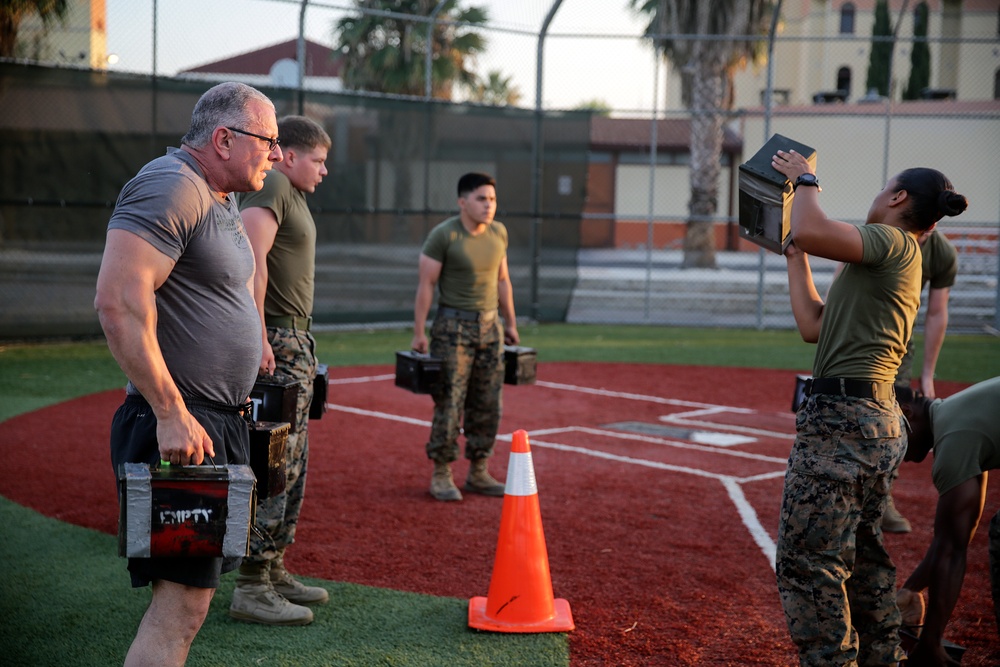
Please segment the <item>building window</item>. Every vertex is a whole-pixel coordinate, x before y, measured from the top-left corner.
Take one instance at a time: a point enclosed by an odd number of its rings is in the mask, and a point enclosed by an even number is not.
[[[839,91],[843,91],[849,95],[851,88],[851,71],[849,67],[841,67],[837,73],[837,80],[836,89]]]
[[[848,2],[841,6],[840,23],[840,34],[854,34],[855,14],[855,8],[853,3]]]
[[[994,99],[1000,100],[1000,68],[995,72],[994,83]]]

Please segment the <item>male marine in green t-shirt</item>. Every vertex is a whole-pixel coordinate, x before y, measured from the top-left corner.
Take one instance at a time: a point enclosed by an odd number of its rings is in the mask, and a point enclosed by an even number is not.
[[[495,180],[485,173],[467,173],[457,182],[459,214],[440,223],[428,235],[420,256],[418,285],[415,299],[412,350],[442,359],[442,383],[432,394],[435,406],[430,438],[426,445],[426,454],[435,464],[429,493],[440,501],[459,501],[463,497],[453,481],[451,463],[457,459],[460,422],[466,439],[465,456],[471,462],[464,489],[489,496],[504,496],[505,486],[490,475],[486,465],[492,454],[501,416],[504,367],[503,344],[515,345],[519,342],[507,256],[508,235],[504,224],[494,220],[497,202]],[[437,287],[439,293],[437,313],[432,325],[430,345],[425,330],[427,316]]]
[[[1000,376],[974,385],[945,399],[932,400],[926,397],[917,397],[900,405],[911,424],[905,460],[919,462],[933,449],[932,479],[939,494],[932,542],[923,559],[898,592],[897,600],[905,625],[923,625],[918,643],[909,651],[907,665],[956,665],[946,654],[942,644],[943,632],[960,594],[966,569],[967,551],[979,522],[984,506],[988,472],[1000,467]],[[989,534],[990,568],[994,606],[1000,630],[1000,511],[990,521]],[[925,621],[922,617],[924,605],[921,592],[929,588]]]
[[[248,556],[242,561],[229,612],[236,620],[280,626],[309,624],[314,614],[306,605],[328,602],[329,594],[323,587],[305,585],[293,577],[284,566],[285,551],[294,541],[305,492],[308,461],[308,418],[316,372],[315,341],[310,331],[313,308],[317,228],[306,201],[306,193],[312,193],[328,173],[325,163],[332,141],[322,126],[308,117],[292,115],[277,120],[283,159],[269,174],[261,191],[239,197],[239,207],[256,259],[254,294],[264,334],[257,379],[299,382],[295,422],[285,444],[286,487],[281,494],[258,501]]]

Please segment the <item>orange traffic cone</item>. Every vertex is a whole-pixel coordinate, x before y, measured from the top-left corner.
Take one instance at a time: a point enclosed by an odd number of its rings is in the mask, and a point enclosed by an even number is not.
[[[554,599],[531,455],[526,431],[518,430],[513,433],[511,453],[508,467],[498,543],[494,567],[487,597],[470,598],[468,621],[470,627],[489,631],[530,633],[571,631],[575,628],[568,602],[564,599]]]

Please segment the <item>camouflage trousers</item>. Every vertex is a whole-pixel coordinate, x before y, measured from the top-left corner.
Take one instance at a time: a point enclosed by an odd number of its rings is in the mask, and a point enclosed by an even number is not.
[[[274,378],[285,381],[294,380],[300,382],[296,414],[297,432],[290,432],[286,442],[286,488],[281,494],[259,501],[256,510],[255,526],[262,536],[251,533],[249,555],[244,562],[259,562],[272,560],[294,541],[295,533],[304,498],[308,457],[308,417],[317,365],[315,354],[315,340],[309,332],[295,329],[268,327],[268,337],[275,356],[276,364]]]
[[[809,397],[796,415],[797,436],[790,455],[785,478],[779,525],[776,559],[777,584],[789,631],[803,666],[892,665],[903,658],[898,635],[900,615],[896,605],[896,569],[882,541],[881,518],[887,503],[891,481],[905,453],[906,440],[897,403],[817,394]]]
[[[502,411],[502,389],[504,373],[503,336],[499,318],[481,322],[438,317],[432,325],[429,354],[442,360],[442,383],[432,395],[435,405],[430,437],[426,447],[427,457],[437,462],[449,463],[458,459],[458,439],[460,423],[466,439],[465,457],[471,460],[487,458],[492,455]]]

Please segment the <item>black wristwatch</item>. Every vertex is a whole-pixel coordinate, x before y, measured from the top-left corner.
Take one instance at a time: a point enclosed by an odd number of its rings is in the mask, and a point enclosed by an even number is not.
[[[804,173],[797,177],[793,187],[793,191],[801,185],[819,188],[819,182],[816,176],[811,173]]]

